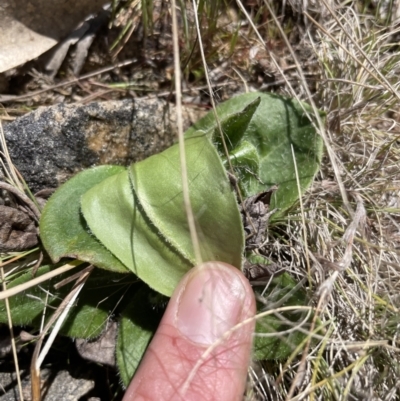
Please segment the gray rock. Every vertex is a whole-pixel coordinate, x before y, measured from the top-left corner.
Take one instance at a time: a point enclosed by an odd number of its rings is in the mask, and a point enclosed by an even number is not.
[[[49,107],[42,107],[33,112],[27,114],[4,126],[4,132],[11,159],[26,181],[32,192],[47,188],[55,188],[80,170],[97,165],[108,164],[128,165],[133,162],[141,160],[153,154],[158,153],[170,146],[176,138],[175,120],[175,107],[161,99],[133,99],[118,101],[96,102],[86,105],[73,105],[61,104]],[[184,107],[184,124],[186,128],[198,118],[195,111]]]
[[[44,388],[42,396],[42,401],[77,401],[90,392],[94,387],[94,381],[86,378],[79,372],[77,377],[72,377],[69,372],[64,370],[55,372],[47,368],[41,369],[41,378]],[[15,401],[20,399],[16,382],[16,375],[12,372],[0,372],[0,401]],[[24,400],[31,400],[31,384],[29,372],[25,371],[21,371],[21,376],[23,396]]]

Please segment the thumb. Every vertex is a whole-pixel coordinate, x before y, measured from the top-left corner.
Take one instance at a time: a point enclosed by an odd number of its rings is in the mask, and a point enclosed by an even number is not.
[[[148,401],[177,400],[194,401],[207,400],[230,401],[242,399],[245,386],[248,365],[250,357],[254,320],[244,321],[255,315],[255,302],[253,292],[247,280],[237,268],[220,262],[208,262],[190,270],[177,287],[171,299],[158,329],[134,377],[125,394],[123,401]]]

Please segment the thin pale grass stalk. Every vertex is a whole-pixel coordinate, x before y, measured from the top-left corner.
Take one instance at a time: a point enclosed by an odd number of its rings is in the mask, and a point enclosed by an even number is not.
[[[10,333],[11,344],[13,357],[15,366],[15,371],[17,380],[17,384],[20,400],[22,401],[24,400],[22,388],[18,358],[13,328],[12,319],[8,298],[6,298],[5,301],[6,312],[7,314],[8,326]],[[0,267],[0,275],[2,282],[3,288],[3,292],[6,291],[6,284],[4,275],[4,271],[3,267]]]
[[[208,89],[212,108],[217,125],[217,128],[220,135],[226,157],[228,162],[230,173],[234,176],[234,170],[229,157],[229,152],[227,147],[220,120],[217,114],[215,101],[210,79],[208,71],[208,67],[205,55],[203,44],[201,38],[201,34],[199,21],[198,16],[198,9],[200,1],[193,0],[192,2],[197,33],[199,40],[200,53],[201,55],[204,71]]]
[[[295,376],[289,389],[289,391],[286,396],[287,401],[291,400],[294,393],[296,389],[300,387],[304,380],[307,370],[306,365],[307,359],[311,345],[311,336],[306,337],[306,342],[304,347],[302,350],[302,356]],[[325,300],[321,297],[316,308],[311,325],[310,330],[312,332],[315,330],[320,330],[319,326],[316,329],[317,320],[322,312],[323,305]]]
[[[359,196],[356,196],[357,202],[357,209],[353,220],[346,230],[343,236],[343,239],[346,243],[346,247],[344,255],[341,261],[334,264],[336,268],[332,275],[320,286],[319,290],[320,298],[317,310],[322,310],[327,303],[327,299],[331,294],[335,282],[341,273],[350,266],[350,262],[352,261],[353,245],[356,230],[360,224],[362,225],[365,218],[365,211],[362,200]],[[350,387],[346,386],[344,393],[348,392]],[[315,380],[313,380],[313,387],[316,388]],[[292,396],[293,391],[288,393]],[[368,340],[366,346],[368,349]],[[354,313],[358,313],[355,310]]]
[[[349,267],[352,260],[353,250],[353,244],[356,233],[357,228],[359,228],[359,225],[364,226],[365,222],[366,213],[361,197],[357,196],[357,208],[353,220],[346,230],[342,238],[342,240],[346,242],[346,247],[345,252],[343,258],[339,262],[335,263],[330,263],[336,267],[336,269],[331,276],[320,285],[319,290],[320,299],[324,299],[326,301],[333,289],[334,284],[338,276],[342,273]]]
[[[317,356],[313,362],[313,367],[311,381],[310,380],[311,386],[315,386],[317,382],[317,375],[320,371],[319,367],[321,363],[323,363],[324,359],[324,355],[323,355],[328,343],[329,339],[331,336],[333,332],[333,328],[331,326],[330,328],[327,332],[325,337],[321,345],[318,350]],[[311,392],[310,397],[310,401],[314,401],[315,392]]]
[[[16,188],[23,192],[23,187],[16,173],[15,168],[11,160],[6,143],[2,124],[0,119],[0,151],[1,149],[0,156],[2,153],[8,166],[6,166],[1,159],[3,167],[5,173],[12,184]]]
[[[307,395],[313,392],[317,389],[322,387],[328,384],[333,379],[338,379],[345,375],[347,372],[351,372],[357,365],[359,361],[355,361],[349,365],[339,372],[338,372],[323,380],[317,383],[313,386],[308,388],[302,392],[295,396],[291,398],[291,401],[295,401],[304,399]],[[363,363],[365,363],[369,356],[368,355],[361,358]]]
[[[2,168],[6,176],[6,180],[8,180],[16,190],[20,190],[22,194],[25,190],[36,205],[36,200],[30,191],[25,182],[23,178],[19,172],[16,168],[9,156],[7,147],[4,141],[4,145],[7,152],[6,154],[0,150],[0,168]],[[16,177],[17,185],[11,177],[11,173]],[[3,159],[3,157],[6,161],[6,164]],[[1,180],[0,183],[4,183]],[[1,143],[0,146],[1,149]]]
[[[0,293],[0,300],[6,299],[37,285],[59,275],[64,273],[77,267],[86,262],[75,260],[56,269],[30,280],[27,282],[16,286]]]
[[[314,101],[299,61],[279,21],[267,0],[264,0],[264,3],[267,7],[288,49],[296,66],[296,69],[301,79],[301,82],[307,94],[307,98],[313,109],[314,115],[317,121],[317,125],[319,130],[319,133],[323,139],[331,162],[344,204],[345,204],[346,208],[351,216],[353,215],[353,210],[351,206],[340,174],[336,156],[328,139],[324,125]],[[295,98],[296,96],[294,92]]]
[[[307,94],[308,100],[312,107],[316,119],[320,134],[323,139],[337,180],[344,203],[350,215],[352,215],[353,211],[351,206],[340,174],[336,156],[328,140],[323,122],[322,121],[306,81],[302,68],[292,47],[275,14],[267,0],[264,0],[264,3],[267,7],[276,24],[277,27],[295,63],[297,72],[299,73],[303,87]],[[268,49],[263,39],[254,24],[240,0],[237,0],[236,2],[248,21],[264,48],[268,51]],[[275,66],[281,74],[286,83],[291,90],[292,94],[295,98],[298,98],[296,93],[275,59],[272,54],[270,54]]]
[[[49,291],[45,291],[46,296],[44,301],[44,307],[42,313],[41,324],[40,322],[39,332],[42,332],[44,329],[46,317],[48,304],[48,300],[50,295],[50,292]]]
[[[296,372],[295,377],[292,379],[292,383],[286,396],[287,401],[291,400],[294,393],[296,389],[300,388],[305,378],[306,373],[307,369],[306,365],[307,359],[311,345],[311,336],[307,336],[304,347],[302,349],[302,356]],[[319,330],[319,327],[316,328],[317,323],[317,319],[318,319],[322,311],[322,306],[323,302],[322,296],[316,308],[311,325],[310,330],[312,332],[315,330]],[[278,377],[277,384],[280,382]]]
[[[232,67],[233,70],[238,76],[243,83],[245,89],[244,91],[245,93],[249,93],[249,88],[247,83],[245,79],[238,69],[237,69],[234,67]]]
[[[61,304],[53,314],[44,328],[39,337],[33,353],[31,364],[31,387],[32,401],[41,401],[40,374],[40,367],[45,357],[49,351],[59,331],[67,316],[69,311],[72,307],[90,274],[95,267],[92,265],[82,271],[73,288],[67,296],[63,300]],[[50,335],[43,348],[42,345],[44,338],[53,324],[54,326]]]
[[[226,155],[228,165],[230,174],[235,177],[234,171],[229,154],[228,148],[226,144],[225,137],[222,129],[221,122],[219,118],[216,110],[216,106],[210,78],[208,71],[208,67],[205,55],[203,44],[201,38],[201,34],[199,21],[198,16],[198,9],[200,1],[193,0],[192,2],[197,33],[200,51],[201,56],[206,80],[211,104],[218,131],[220,135],[225,155]],[[242,205],[243,209],[252,225],[255,233],[256,230],[246,208],[244,208],[244,201],[241,190],[236,179],[234,182],[235,190],[238,196],[240,204]]]
[[[339,170],[336,156],[328,140],[323,122],[322,121],[306,81],[302,68],[292,47],[274,12],[269,4],[267,0],[263,0],[278,29],[295,63],[297,72],[299,73],[303,87],[307,94],[308,100],[312,107],[316,119],[320,134],[324,141],[340,190],[344,203],[350,215],[352,215],[353,211],[349,201],[347,195]],[[268,49],[263,39],[254,24],[240,0],[236,0],[238,5],[256,34],[264,48],[268,51]],[[297,95],[296,93],[275,59],[271,53],[270,55],[276,68],[280,71],[282,76],[289,88],[291,88],[292,94],[297,99]]]
[[[311,336],[307,336],[306,339],[304,348],[302,348],[302,357],[294,379],[287,395],[286,396],[286,400],[290,400],[296,388],[300,387],[301,383],[303,382],[306,371],[306,360],[311,344]],[[311,279],[311,272],[308,249],[307,232],[306,228],[305,219],[304,209],[302,201],[302,192],[300,187],[300,183],[298,173],[297,165],[293,146],[291,146],[292,154],[295,170],[296,179],[298,188],[300,204],[300,208],[303,224],[303,235],[304,245],[306,253],[306,258],[308,275],[310,286],[312,282]],[[312,321],[310,331],[313,332],[315,328],[320,309],[321,304],[317,304],[317,308]],[[276,385],[280,385],[279,384],[281,376],[276,380]],[[317,331],[321,330],[317,327]]]
[[[350,376],[343,391],[343,395],[344,399],[348,399],[351,389],[353,383],[360,370],[364,367],[366,360],[369,356],[367,352],[365,357],[359,360],[358,359],[356,364],[351,372]]]
[[[197,361],[194,367],[192,368],[183,384],[179,390],[180,397],[181,396],[183,400],[194,378],[202,364],[206,361],[209,356],[215,351],[217,347],[224,343],[233,333],[244,326],[254,322],[254,320],[258,320],[264,317],[268,316],[272,314],[290,311],[297,311],[295,312],[304,311],[312,311],[314,308],[307,306],[286,306],[271,310],[261,312],[254,316],[246,319],[241,322],[225,332],[222,336],[206,349]]]
[[[129,82],[115,83],[106,84],[98,82],[90,81],[90,85],[106,88],[110,88],[114,91],[124,91],[132,88]],[[141,97],[144,99],[151,99],[165,97],[170,97],[171,95],[175,95],[176,92],[174,90],[170,90],[161,92],[159,92],[153,89],[147,89],[140,87],[139,89],[144,92],[156,92],[152,94]],[[202,91],[208,89],[208,85],[200,85],[193,87],[183,89],[182,87],[181,92],[184,93],[195,91]],[[220,88],[236,85],[236,83],[228,82],[221,82],[215,85]],[[132,84],[136,84],[134,81]]]
[[[188,177],[186,159],[186,154],[183,128],[182,105],[181,79],[180,62],[178,32],[178,24],[176,12],[176,4],[175,0],[171,0],[172,29],[173,37],[174,65],[174,73],[176,105],[176,111],[178,134],[180,161],[183,197],[192,244],[197,265],[202,263],[202,258],[199,239],[197,233],[193,211],[191,204],[189,192]]]
[[[283,337],[294,332],[300,332],[307,335],[310,335],[310,330],[303,329],[303,326],[305,326],[309,319],[311,315],[312,311],[310,310],[305,316],[302,321],[294,323],[287,319],[282,315],[276,312],[276,308],[270,308],[274,310],[274,315],[284,324],[292,327],[288,329],[277,332],[269,333],[257,333],[257,337],[268,338],[276,337],[280,337],[285,338]],[[316,335],[312,338],[321,340],[322,336]],[[317,331],[321,329],[318,327]]]
[[[298,192],[300,207],[301,216],[303,224],[303,234],[304,246],[306,253],[305,258],[306,256],[307,269],[309,284],[310,288],[312,289],[311,269],[310,262],[307,231],[305,221],[305,216],[303,203],[302,198],[302,191],[300,185],[297,163],[293,146],[293,144],[291,144],[292,157],[295,171],[295,174]]]
[[[39,248],[34,248],[27,251],[22,252],[17,255],[13,256],[11,256],[8,258],[0,258],[0,267],[4,267],[21,259],[26,257],[26,256],[35,252],[39,250]],[[9,271],[6,273],[6,277],[8,276],[10,272]]]
[[[389,340],[369,340],[367,341],[361,341],[357,342],[353,341],[351,343],[343,342],[339,345],[332,343],[333,344],[328,344],[327,348],[332,349],[336,349],[343,348],[343,347],[347,350],[352,350],[359,351],[375,347],[384,347],[395,351],[399,353],[400,353],[400,349],[392,346],[389,344]]]
[[[269,309],[274,309],[281,306],[288,300],[299,290],[304,287],[306,280],[304,277],[303,279],[298,282],[295,287],[292,288],[288,293],[281,297],[275,302],[266,301],[264,297],[263,299],[264,290],[260,298],[256,296],[257,300],[267,305]],[[270,283],[272,281],[269,281],[266,286],[267,287]]]
[[[285,372],[289,370],[289,367],[293,364],[299,353],[303,351],[307,346],[308,342],[312,339],[324,340],[328,340],[328,335],[322,336],[318,335],[317,333],[324,329],[326,325],[331,324],[328,321],[325,325],[318,327],[313,327],[312,330],[308,330],[307,335],[296,347],[293,351],[289,357],[285,362],[278,377],[275,382],[275,385],[278,386],[282,381],[284,377]],[[309,312],[312,312],[311,308]]]
[[[0,103],[19,102],[24,101],[32,97],[60,88],[75,84],[79,82],[93,77],[113,70],[119,68],[127,66],[137,62],[137,59],[129,59],[100,69],[96,71],[85,74],[77,78],[70,79],[51,86],[47,88],[34,91],[28,93],[23,95],[0,95]]]

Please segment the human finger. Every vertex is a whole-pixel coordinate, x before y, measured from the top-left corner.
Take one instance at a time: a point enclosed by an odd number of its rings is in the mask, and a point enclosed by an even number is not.
[[[208,262],[197,267],[188,272],[176,289],[171,299],[158,329],[134,377],[125,394],[123,401],[160,401],[164,400],[207,401],[230,401],[242,399],[245,385],[254,328],[255,301],[253,292],[248,281],[239,270],[227,264],[219,262]]]

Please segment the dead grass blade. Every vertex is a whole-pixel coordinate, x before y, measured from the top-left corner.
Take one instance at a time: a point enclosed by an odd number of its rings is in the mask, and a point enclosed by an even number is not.
[[[86,262],[84,262],[77,260],[71,262],[42,275],[38,277],[32,279],[25,283],[16,286],[7,290],[0,292],[0,300],[6,299],[39,284],[59,275],[77,267],[78,266]]]
[[[15,366],[15,370],[17,379],[18,390],[20,399],[22,401],[24,400],[22,388],[18,358],[13,328],[12,318],[8,300],[6,297],[5,302],[8,322],[8,326],[10,333],[11,343],[13,358]],[[6,291],[6,284],[4,275],[4,271],[3,267],[0,267],[0,275],[2,282],[3,288],[3,292]]]
[[[80,272],[80,275],[69,294],[65,297],[59,306],[53,314],[40,334],[32,356],[31,367],[31,387],[32,401],[41,401],[41,394],[40,367],[45,357],[49,351],[61,327],[67,316],[69,311],[72,307],[90,274],[95,267],[91,265]],[[54,323],[54,326],[50,335],[44,347],[42,349],[42,344],[47,333]]]
[[[181,172],[183,196],[190,234],[197,264],[201,264],[202,260],[200,244],[196,228],[194,216],[190,201],[188,180],[185,145],[183,133],[182,102],[180,61],[178,37],[178,25],[176,11],[176,4],[175,0],[171,0],[172,27],[173,33],[174,65],[174,71],[176,107],[176,111],[178,134]]]

